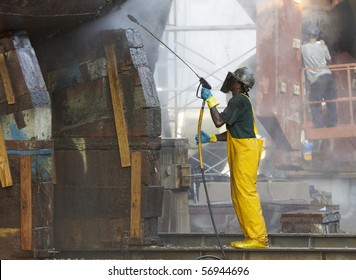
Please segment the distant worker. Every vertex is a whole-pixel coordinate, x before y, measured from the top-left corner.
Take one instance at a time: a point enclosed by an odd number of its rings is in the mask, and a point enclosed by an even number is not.
[[[242,231],[246,240],[230,242],[232,247],[241,248],[266,248],[269,246],[268,241],[268,236],[262,212],[260,200],[256,185],[258,168],[262,151],[263,141],[256,138],[257,130],[254,118],[253,108],[249,98],[248,91],[253,87],[255,80],[253,71],[246,67],[237,69],[234,73],[229,72],[226,77],[221,89],[222,92],[227,93],[231,91],[233,95],[224,111],[220,113],[216,107],[220,104],[208,89],[202,87],[201,94],[202,98],[206,101],[210,110],[211,117],[216,127],[220,127],[226,124],[227,130],[223,133],[210,135],[201,130],[202,137],[201,139],[202,143],[221,141],[227,141],[227,149],[228,161],[230,169],[230,175],[231,195],[234,208]],[[196,135],[196,141],[199,141]]]
[[[301,50],[304,64],[306,68],[318,68],[307,70],[307,78],[310,84],[309,101],[321,101],[317,103],[310,104],[313,125],[315,128],[328,127],[332,127],[337,125],[337,119],[336,102],[326,102],[326,106],[327,110],[326,119],[324,120],[322,112],[322,101],[334,100],[337,94],[336,85],[331,71],[327,67],[327,61],[331,61],[331,58],[328,47],[323,40],[318,41],[318,38],[321,32],[319,26],[312,24],[307,28],[308,41],[304,44],[302,46]]]

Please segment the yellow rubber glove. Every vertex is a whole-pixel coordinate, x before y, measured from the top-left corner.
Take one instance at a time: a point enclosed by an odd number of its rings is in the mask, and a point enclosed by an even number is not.
[[[220,104],[218,100],[213,96],[212,96],[210,97],[206,100],[206,101],[210,110],[212,108],[219,105]]]

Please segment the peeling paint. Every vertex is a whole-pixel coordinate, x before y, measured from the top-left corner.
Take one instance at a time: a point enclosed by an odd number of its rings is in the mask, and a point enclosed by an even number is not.
[[[34,135],[33,132],[33,128],[29,125],[30,121],[30,117],[32,114],[32,110],[28,110],[27,113],[23,113],[25,127],[21,129],[18,128],[14,115],[14,114],[5,115],[1,117],[5,140],[27,140],[31,139]]]
[[[160,105],[158,97],[154,80],[153,75],[150,69],[146,66],[147,67],[139,67],[138,70],[140,77],[145,97],[147,103],[147,107],[159,107]]]
[[[23,119],[24,124],[22,128],[18,127],[14,114],[5,115],[1,117],[3,128],[5,140],[30,140],[34,138],[37,140],[46,140],[51,139],[52,133],[52,120],[51,109],[47,108],[37,108],[33,109],[25,110],[21,112]]]
[[[20,64],[21,68],[27,87],[30,92],[32,98],[33,106],[36,107],[50,107],[50,100],[49,95],[47,91],[45,82],[41,73],[41,70],[38,63],[36,55],[29,41],[28,37],[21,33],[21,43],[23,40],[23,44],[19,44],[22,48],[17,48],[16,51]],[[14,41],[19,40],[19,35],[14,35]],[[24,45],[26,45],[26,49],[22,47]],[[18,47],[17,43],[14,45]]]
[[[135,48],[142,48],[144,47],[143,43],[142,38],[139,31],[129,28],[126,32],[126,36],[130,47]]]
[[[35,135],[36,140],[44,140],[51,139],[52,133],[52,116],[51,109],[49,108],[36,108],[34,113],[34,117]]]
[[[130,52],[132,60],[135,66],[135,67],[146,66],[148,65],[148,61],[146,55],[146,54],[143,48],[139,49],[134,48],[130,48]]]

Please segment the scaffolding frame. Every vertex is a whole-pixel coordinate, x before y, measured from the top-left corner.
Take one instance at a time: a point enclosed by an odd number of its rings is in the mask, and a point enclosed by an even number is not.
[[[308,140],[330,139],[341,138],[356,137],[356,123],[354,115],[356,111],[356,63],[350,63],[348,64],[336,64],[323,67],[307,68],[302,68],[301,75],[302,94],[301,99],[303,111],[303,122],[300,128],[305,131],[305,135]],[[337,74],[345,76],[346,88],[344,96],[337,96],[337,98],[332,100],[308,101],[307,95],[305,76],[305,72],[309,70],[324,69],[330,69],[333,75]],[[348,103],[346,111],[349,113],[349,121],[343,124],[338,124],[337,126],[333,127],[313,128],[309,116],[310,104],[325,104],[329,102],[332,102],[338,105]]]

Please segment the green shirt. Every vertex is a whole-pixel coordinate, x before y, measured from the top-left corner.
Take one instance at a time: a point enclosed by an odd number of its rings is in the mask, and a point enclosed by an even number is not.
[[[247,96],[243,95],[235,95],[229,100],[228,105],[223,112],[219,113],[221,118],[226,124],[226,127],[229,132],[233,138],[256,138],[254,131],[254,120],[251,102]]]

